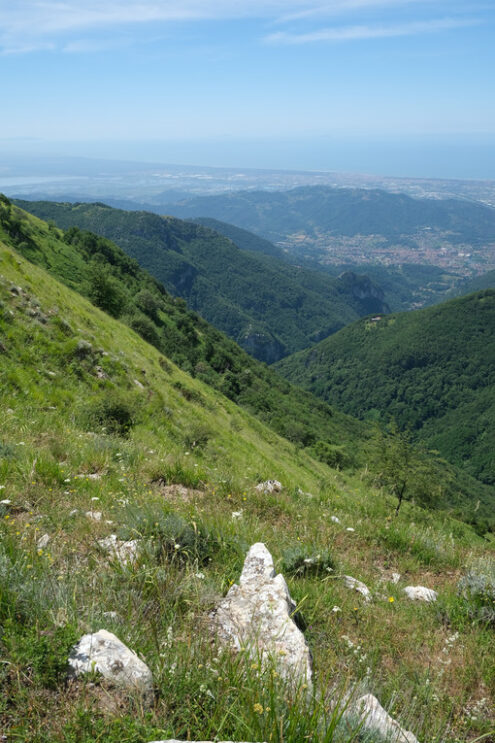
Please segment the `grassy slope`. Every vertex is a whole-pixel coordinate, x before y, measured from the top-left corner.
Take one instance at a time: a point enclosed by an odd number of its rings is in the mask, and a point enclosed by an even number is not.
[[[282,361],[277,367],[282,374],[344,411],[361,418],[393,416],[401,426],[409,427],[432,448],[438,448],[442,455],[490,485],[495,485],[494,439],[495,405],[495,290],[486,290],[420,311],[389,316],[377,322],[359,321],[309,350]]]
[[[370,298],[361,301],[347,285],[330,276],[290,265],[276,257],[238,249],[230,239],[206,227],[146,212],[128,212],[97,204],[58,204],[50,202],[18,202],[22,207],[44,219],[52,219],[64,230],[73,225],[89,230],[113,240],[166,286],[169,291],[186,299],[190,306],[256,357],[269,363],[325,337],[362,315],[386,310],[382,299]]]
[[[293,387],[263,364],[255,360],[224,335],[188,309],[182,299],[175,299],[166,293],[163,288],[116,246],[88,234],[77,234],[69,240],[62,232],[13,206],[12,216],[0,225],[0,237],[9,245],[18,249],[30,260],[47,269],[58,279],[87,296],[91,293],[91,278],[95,269],[98,275],[108,269],[122,299],[115,313],[139,331],[144,328],[146,338],[153,337],[156,346],[184,369],[216,388],[255,414],[274,429],[300,446],[308,446],[321,439],[356,449],[357,441],[367,438],[366,431],[359,422],[332,410],[325,404]],[[158,309],[147,313],[145,325],[135,323],[136,316],[142,320],[143,311],[138,299],[142,290],[151,293]]]
[[[256,540],[265,541],[282,569],[286,549],[306,556],[331,550],[336,572],[305,578],[288,577],[291,592],[302,609],[313,654],[318,690],[326,696],[339,684],[351,685],[360,680],[422,741],[464,741],[493,729],[495,635],[491,629],[469,618],[469,605],[457,594],[456,583],[466,564],[493,551],[465,525],[405,503],[400,519],[391,519],[394,503],[363,479],[336,472],[314,461],[211,388],[185,374],[134,333],[0,243],[0,417],[2,421],[0,475],[2,497],[12,500],[0,523],[1,727],[6,736],[29,743],[143,742],[161,738],[269,740],[291,743],[317,739],[314,717],[280,690],[272,676],[260,683],[252,666],[220,652],[210,643],[206,616],[239,573],[246,548]],[[154,673],[156,699],[151,711],[144,711],[137,702],[86,682],[65,684],[65,661],[69,647],[82,633],[105,626],[142,655]],[[123,568],[104,557],[96,541],[112,532],[151,539],[143,556],[134,567]],[[117,399],[133,416],[126,437],[102,428],[98,415]],[[440,591],[438,605],[410,604],[400,593],[405,584],[425,584]],[[345,588],[338,576],[345,573],[365,581],[376,596],[370,606]],[[281,495],[261,496],[253,489],[260,478],[278,477],[286,487]],[[189,532],[190,549],[158,553],[152,545],[183,542]],[[166,490],[163,483],[181,482],[196,489],[183,495]],[[357,741],[360,736],[342,728],[326,741]],[[83,516],[90,509],[103,512],[100,523]],[[51,537],[47,548],[37,549],[37,539],[45,533]],[[399,586],[389,582],[393,570],[404,575]],[[104,611],[118,611],[116,620],[104,616]]]

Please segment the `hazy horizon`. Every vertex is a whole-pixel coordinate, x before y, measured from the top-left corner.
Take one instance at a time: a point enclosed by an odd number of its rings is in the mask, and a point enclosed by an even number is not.
[[[245,168],[325,170],[411,177],[464,178],[495,178],[495,100],[491,94],[495,54],[493,39],[495,8],[483,0],[306,0],[153,0],[146,3],[130,0],[49,3],[21,0],[0,9],[0,67],[2,74],[2,119],[0,125],[0,152],[38,153]]]

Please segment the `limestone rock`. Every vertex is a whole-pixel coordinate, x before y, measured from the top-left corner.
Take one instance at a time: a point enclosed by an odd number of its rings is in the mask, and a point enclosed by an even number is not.
[[[417,738],[410,732],[403,729],[385,710],[374,696],[370,694],[366,694],[353,703],[349,709],[349,711],[357,715],[362,723],[362,727],[363,731],[368,731],[372,733],[378,733],[391,743],[418,743]]]
[[[281,676],[296,687],[302,682],[310,686],[312,673],[310,652],[303,635],[290,616],[295,608],[283,576],[275,573],[272,556],[263,543],[256,543],[249,549],[238,584],[234,584],[213,615],[213,625],[221,642],[231,646],[236,650],[247,649],[255,660],[261,659],[265,663],[271,659],[278,667]]]
[[[333,515],[330,518],[330,519],[333,523],[340,524],[340,520],[337,516]]]
[[[364,597],[366,601],[371,601],[371,593],[365,584],[358,580],[348,575],[344,575],[343,577],[345,585],[348,588],[356,591],[360,593]]]
[[[101,521],[102,517],[102,513],[97,511],[89,511],[85,513],[86,517],[92,520],[97,521]]]
[[[50,535],[46,533],[40,537],[37,542],[37,547],[42,550],[45,549],[50,541]]]
[[[432,589],[427,588],[422,586],[408,586],[403,589],[405,594],[412,600],[418,600],[428,602],[435,602],[438,596],[437,592]]]
[[[133,540],[123,541],[119,540],[115,534],[113,534],[106,538],[98,540],[98,545],[104,550],[109,553],[111,557],[115,559],[123,565],[126,565],[133,562],[137,559],[139,547],[139,540]]]
[[[76,677],[85,673],[97,671],[106,679],[120,687],[141,693],[147,702],[151,704],[153,697],[153,680],[151,671],[143,661],[132,651],[128,648],[113,634],[103,629],[95,633],[84,635],[72,649],[69,658],[70,674]]]
[[[283,488],[282,484],[278,480],[271,479],[264,482],[258,484],[255,489],[259,492],[266,493],[280,492]]]

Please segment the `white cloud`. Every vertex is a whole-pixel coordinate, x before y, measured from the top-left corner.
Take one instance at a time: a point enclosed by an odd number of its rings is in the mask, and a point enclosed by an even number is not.
[[[72,44],[79,45],[70,35],[102,31],[114,33],[120,27],[166,22],[217,19],[256,18],[278,23],[328,16],[340,13],[389,8],[415,4],[443,6],[448,0],[330,0],[325,1],[319,0],[10,0],[0,0],[0,47],[4,53],[25,52],[37,49],[52,49],[57,45],[70,50]],[[342,39],[350,29],[368,28],[355,26],[344,30],[325,29],[305,34],[273,34],[267,39],[281,43],[304,43],[320,39],[336,40],[338,33]],[[456,7],[462,10],[467,0],[449,0],[450,12]],[[389,34],[384,26],[383,31],[374,35],[403,35],[400,31]],[[408,33],[422,33],[421,24],[417,24],[419,30]],[[363,29],[361,35],[353,38],[367,38]],[[91,50],[91,44],[87,43],[87,50]],[[439,30],[431,26],[428,30]],[[84,45],[80,43],[81,52]]]
[[[452,29],[465,27],[479,24],[480,20],[474,19],[445,18],[441,19],[386,25],[369,25],[337,26],[304,33],[295,34],[284,32],[273,33],[265,37],[266,42],[275,44],[296,45],[318,42],[335,42],[408,36],[431,33]]]

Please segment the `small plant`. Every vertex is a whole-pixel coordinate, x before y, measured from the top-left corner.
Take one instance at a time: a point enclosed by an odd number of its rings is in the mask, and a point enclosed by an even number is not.
[[[468,614],[472,619],[481,623],[495,628],[495,560],[489,558],[485,558],[472,567],[466,575],[459,581],[458,588],[458,592],[464,601]]]
[[[324,550],[317,552],[309,548],[305,545],[296,545],[284,551],[282,558],[284,573],[293,577],[303,577],[311,576],[326,575],[336,570],[336,563],[333,557],[328,550]]]

